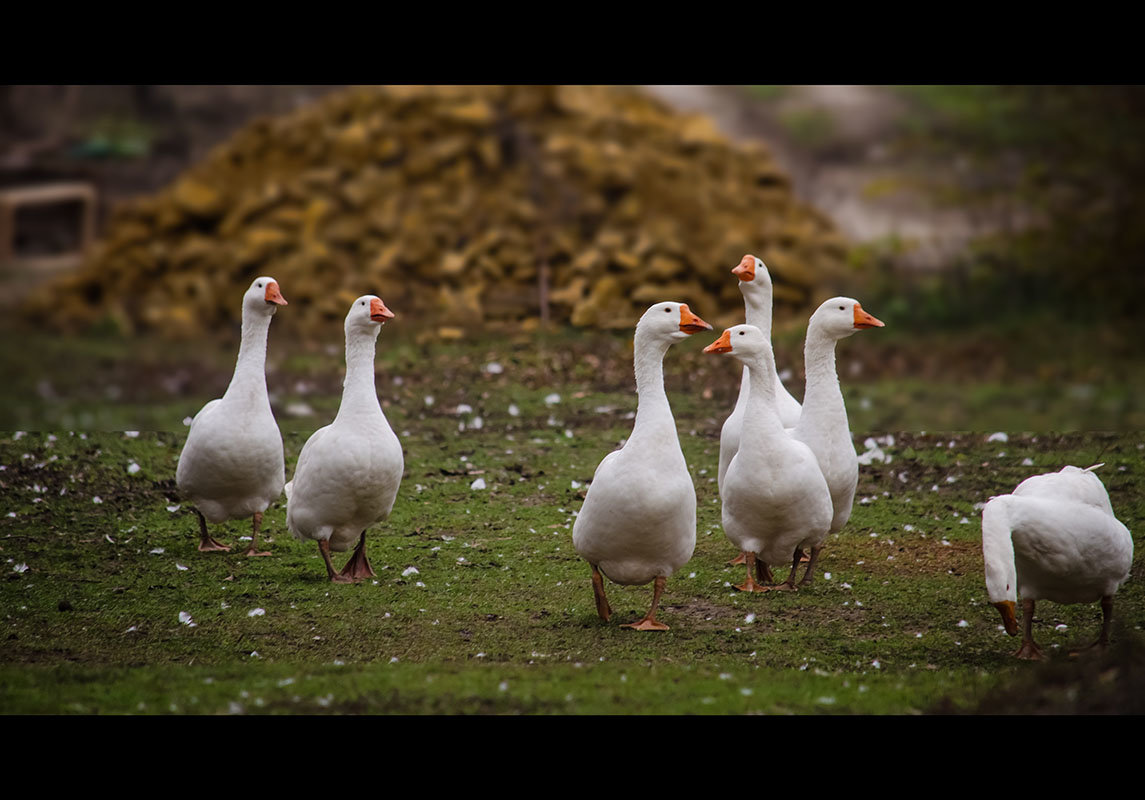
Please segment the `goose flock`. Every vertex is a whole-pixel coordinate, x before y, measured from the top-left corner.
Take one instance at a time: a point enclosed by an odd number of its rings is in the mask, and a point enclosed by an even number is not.
[[[265,374],[268,331],[275,312],[287,303],[275,278],[257,277],[243,296],[241,342],[233,377],[223,397],[207,403],[194,417],[177,466],[176,485],[198,515],[200,552],[230,551],[210,535],[207,524],[251,517],[253,538],[245,556],[270,556],[257,548],[264,511],[286,491],[286,525],[297,539],[316,542],[331,583],[352,583],[374,575],[366,553],[366,532],[390,516],[404,468],[402,448],[378,401],[374,380],[375,345],[382,326],[395,316],[379,297],[367,294],[354,300],[345,318],[346,375],[338,415],[305,442],[290,482],[286,482],[282,439],[269,402]],[[860,331],[885,326],[851,297],[834,297],[822,303],[809,319],[804,347],[806,387],[802,404],[782,385],[771,342],[772,282],[764,262],[749,253],[732,271],[744,299],[746,323],[728,328],[703,352],[729,356],[743,364],[739,395],[721,430],[718,481],[724,533],[741,554],[732,562],[746,564],[746,579],[735,588],[744,592],[795,591],[812,584],[819,555],[828,537],[844,528],[851,514],[858,478],[858,462],[836,368],[836,343]],[[713,329],[684,303],[668,301],[653,304],[636,323],[633,349],[638,407],[630,437],[598,465],[572,529],[574,549],[589,564],[597,613],[606,623],[612,616],[603,579],[624,585],[653,585],[652,601],[643,619],[621,626],[643,631],[669,630],[656,614],[669,577],[691,560],[696,542],[696,495],[664,384],[664,361],[672,344]],[[1134,549],[1130,532],[1116,517],[1095,466],[1030,477],[1009,494],[991,498],[981,514],[987,592],[1009,635],[1017,635],[1016,600],[1021,595],[1025,630],[1018,658],[1043,658],[1031,632],[1035,601],[1102,604],[1103,622],[1095,647],[1108,645],[1114,594],[1129,574]],[[330,552],[354,551],[341,570],[335,570]],[[786,581],[776,581],[771,568],[791,564]]]

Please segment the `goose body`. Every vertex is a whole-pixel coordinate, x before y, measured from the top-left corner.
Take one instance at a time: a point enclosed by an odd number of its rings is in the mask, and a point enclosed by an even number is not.
[[[990,498],[982,513],[983,550],[987,588],[990,601],[1000,612],[1008,634],[1018,634],[1015,610],[1017,595],[1023,596],[1024,640],[1016,655],[1022,658],[1041,658],[1042,652],[1032,638],[1032,622],[1035,602],[1041,599],[1070,604],[1102,601],[1103,627],[1096,645],[1104,646],[1108,641],[1113,596],[1129,574],[1133,556],[1132,534],[1114,515],[1105,487],[1092,471],[1066,465],[1060,472],[1033,477],[1022,482],[1013,493]]]
[[[341,404],[334,422],[316,431],[307,441],[300,454],[293,478],[287,489],[287,525],[296,539],[316,541],[332,582],[348,582],[374,574],[365,556],[365,536],[367,528],[387,518],[394,504],[403,473],[404,461],[400,441],[383,413],[376,394],[374,362],[376,339],[385,320],[394,316],[376,296],[366,295],[355,300],[345,320],[347,370]],[[329,559],[329,551],[346,551],[357,542],[358,546],[353,557],[341,573],[335,573]]]
[[[690,311],[685,304],[666,302],[652,306],[636,325],[634,360],[639,401],[633,432],[621,449],[606,456],[598,467],[573,527],[573,547],[591,566],[598,613],[606,622],[611,615],[600,574],[617,583],[634,586],[656,581],[652,606],[645,618],[631,627],[643,630],[664,630],[668,628],[654,618],[665,580],[690,559],[694,550],[696,531],[696,494],[680,444],[663,383],[663,359],[670,345],[710,326]]]
[[[200,550],[230,550],[209,536],[205,522],[218,523],[231,519],[252,517],[254,535],[247,555],[266,555],[257,551],[256,545],[262,514],[282,492],[285,476],[282,438],[270,405],[265,378],[265,361],[268,329],[276,307],[286,304],[273,277],[255,278],[244,296],[241,345],[232,379],[223,397],[208,402],[194,417],[178,462],[176,480],[180,493],[191,502],[200,520]]]
[[[751,383],[739,448],[728,467],[722,493],[722,521],[726,536],[747,556],[747,582],[737,588],[744,591],[766,591],[772,588],[795,589],[795,574],[804,547],[816,550],[828,534],[833,512],[828,487],[811,448],[787,434],[775,407],[774,368],[768,338],[761,330],[748,324],[728,328],[705,352],[730,354],[748,366]],[[793,567],[787,583],[779,587],[762,586],[751,575],[757,563],[770,564],[785,563],[790,559]]]

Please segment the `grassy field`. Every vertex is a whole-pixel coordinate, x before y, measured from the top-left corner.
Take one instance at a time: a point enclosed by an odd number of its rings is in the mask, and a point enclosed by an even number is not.
[[[173,473],[186,430],[182,419],[226,387],[233,349],[131,351],[101,340],[36,343],[37,353],[78,352],[74,368],[42,378],[30,369],[9,371],[8,431],[0,434],[0,609],[0,711],[7,713],[503,713],[898,714],[962,712],[1140,710],[1145,610],[1140,539],[1132,576],[1116,597],[1115,647],[1104,657],[1070,661],[1064,651],[1096,637],[1099,607],[1039,604],[1035,635],[1052,656],[1046,666],[1018,662],[984,591],[979,506],[1031,474],[1097,462],[1118,516],[1135,532],[1145,519],[1145,439],[1137,432],[1029,433],[935,432],[977,403],[1000,419],[1029,420],[1014,412],[1023,386],[998,380],[992,390],[967,386],[909,418],[919,433],[886,432],[886,403],[905,402],[903,384],[867,372],[848,380],[849,364],[879,362],[876,339],[863,334],[839,346],[857,450],[883,453],[863,467],[852,521],[824,549],[819,580],[799,593],[740,596],[730,586],[743,578],[721,529],[715,478],[720,426],[733,401],[739,373],[728,360],[699,354],[705,340],[673,347],[666,362],[667,387],[699,499],[697,548],[693,560],[668,580],[660,617],[672,630],[659,634],[619,629],[645,612],[651,588],[608,586],[613,622],[596,618],[588,569],[571,548],[571,526],[597,463],[630,433],[634,409],[629,342],[623,337],[571,334],[430,346],[385,330],[379,344],[378,391],[405,450],[406,471],[392,517],[369,533],[369,553],[378,578],[354,585],[329,585],[315,546],[294,541],[285,527],[285,497],[269,509],[264,524],[271,558],[196,552],[196,521],[176,491]],[[341,382],[339,350],[285,353],[272,328],[269,384],[285,442],[288,478],[307,435],[333,417]],[[1071,398],[1046,394],[1046,426],[1069,417]],[[212,532],[230,545],[250,531],[234,521]]]

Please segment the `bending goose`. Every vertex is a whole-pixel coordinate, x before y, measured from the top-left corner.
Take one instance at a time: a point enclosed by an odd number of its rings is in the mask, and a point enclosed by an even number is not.
[[[192,503],[200,524],[200,551],[227,551],[231,548],[221,544],[208,534],[207,521],[216,524],[230,519],[252,517],[252,542],[245,555],[264,556],[271,553],[257,551],[257,539],[264,511],[281,494],[285,478],[283,443],[268,398],[265,375],[265,362],[268,330],[277,306],[287,305],[276,280],[263,276],[255,279],[243,296],[241,342],[233,377],[223,397],[208,402],[194,417],[177,466],[176,482],[180,493]]]
[[[287,486],[287,526],[298,540],[316,540],[331,582],[347,583],[375,575],[366,557],[366,529],[390,515],[405,467],[400,442],[384,415],[376,395],[374,362],[376,340],[385,321],[395,316],[379,298],[370,294],[355,299],[345,319],[346,371],[342,400],[335,421],[312,434],[300,453],[293,479]],[[341,572],[334,572],[329,551],[347,551],[357,539],[357,547]]]
[[[686,304],[661,301],[645,312],[635,328],[634,365],[639,403],[632,433],[622,448],[607,455],[598,466],[572,530],[575,550],[590,564],[597,614],[607,622],[612,613],[605,594],[602,575],[622,585],[642,585],[654,580],[653,600],[647,614],[638,622],[621,626],[641,630],[669,630],[667,625],[656,620],[655,615],[667,578],[692,558],[696,535],[696,493],[679,442],[663,379],[663,360],[670,345],[712,327],[690,311]]]
[[[1034,641],[1031,633],[1036,600],[1044,599],[1067,604],[1101,602],[1103,621],[1099,638],[1089,647],[1104,647],[1108,644],[1114,593],[1129,576],[1133,555],[1133,541],[1127,527],[1115,518],[1105,487],[1093,472],[1098,465],[1084,470],[1070,465],[1058,472],[1032,477],[1020,483],[1013,493],[991,498],[983,509],[982,524],[985,575],[989,599],[1000,612],[1007,633],[1012,636],[1018,633],[1015,609],[1017,594],[1021,593],[1024,621],[1022,646],[1013,654],[1020,659],[1041,659],[1044,653]]]
[[[835,534],[843,528],[851,515],[858,477],[858,463],[836,368],[835,349],[837,342],[861,330],[885,326],[882,322],[864,310],[858,301],[847,297],[834,297],[822,303],[810,318],[804,348],[806,381],[803,407],[791,436],[809,447],[815,455],[830,492],[833,506],[833,514],[829,534]],[[803,584],[811,584],[821,545],[813,548]]]
[[[795,578],[803,547],[810,547],[814,555],[827,535],[834,514],[829,490],[813,450],[784,431],[776,406],[774,361],[767,335],[752,325],[739,325],[725,330],[717,341],[705,348],[704,352],[730,354],[747,366],[751,388],[745,408],[740,448],[729,464],[722,492],[722,522],[727,537],[746,554],[747,578],[740,591],[796,590]],[[784,563],[791,558],[792,570],[785,584],[768,587],[752,578],[758,561],[767,564]],[[814,564],[813,560],[805,576],[805,581]]]

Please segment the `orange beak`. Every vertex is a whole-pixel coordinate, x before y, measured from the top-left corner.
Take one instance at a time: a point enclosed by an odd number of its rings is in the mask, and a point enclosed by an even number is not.
[[[690,311],[686,304],[681,304],[680,311],[680,330],[690,335],[696,333],[707,330],[712,330],[712,326]]]
[[[732,352],[732,347],[730,339],[730,331],[726,329],[716,341],[704,348],[703,352],[708,353],[725,353]]]
[[[862,309],[860,304],[856,302],[854,308],[854,327],[858,329],[881,327],[885,327],[884,323]]]
[[[993,604],[999,611],[1002,617],[1004,626],[1007,634],[1011,636],[1017,635],[1019,631],[1015,613],[1015,603],[1012,601],[1002,601]]]
[[[749,254],[744,256],[739,265],[731,271],[737,276],[741,282],[750,282],[754,280],[755,274],[755,257]]]
[[[265,290],[265,301],[270,304],[281,305],[289,305],[281,293],[278,284],[274,281],[269,281]]]
[[[375,298],[371,300],[370,313],[371,320],[384,324],[384,320],[394,318],[394,313],[390,311],[380,299]]]

